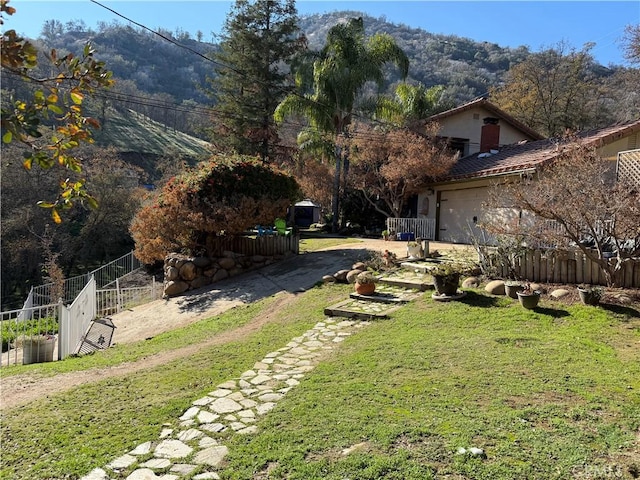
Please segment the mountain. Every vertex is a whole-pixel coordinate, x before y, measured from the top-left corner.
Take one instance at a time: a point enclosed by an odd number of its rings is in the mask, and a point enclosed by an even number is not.
[[[174,33],[163,30],[159,32],[164,38],[143,29],[117,24],[101,24],[97,32],[81,24],[64,26],[58,22],[60,26],[37,40],[38,47],[44,51],[54,47],[61,52],[79,52],[85,43],[90,41],[95,48],[97,58],[104,61],[117,80],[116,88],[102,94],[98,108],[106,112],[110,107],[125,116],[130,109],[175,129],[204,139],[211,120],[211,100],[207,95],[208,79],[215,76],[216,64],[212,55],[218,47],[216,44],[198,41],[182,30]],[[331,27],[352,17],[362,16],[367,33],[386,32],[394,38],[410,59],[409,82],[420,82],[427,86],[445,85],[444,105],[458,105],[487,94],[490,88],[500,84],[511,67],[532,55],[526,47],[510,48],[451,35],[433,34],[421,29],[396,24],[355,11],[342,11],[302,16],[298,21],[311,49],[320,49],[324,44],[327,33]],[[397,72],[389,68],[386,92],[391,92],[399,79]],[[614,71],[593,63],[593,74],[602,77],[611,75]],[[2,88],[12,88],[10,80]]]
[[[175,35],[163,30],[161,34],[176,43],[171,43],[147,31],[117,24],[101,25],[98,31],[61,28],[59,34],[38,39],[45,47],[78,52],[87,40],[96,48],[98,58],[106,62],[108,67],[120,81],[125,92],[134,95],[170,95],[177,104],[190,100],[202,104],[211,103],[205,92],[208,77],[214,76],[216,64],[210,58],[218,45],[197,41],[182,31]],[[524,59],[529,53],[526,48],[511,49],[454,36],[432,34],[421,29],[389,23],[384,18],[374,18],[361,12],[343,11],[302,16],[298,22],[312,49],[320,49],[324,43],[328,30],[337,23],[351,17],[362,16],[368,34],[386,32],[393,36],[410,58],[409,79],[430,86],[441,84],[447,86],[448,96],[459,104],[486,93],[490,86],[499,83],[510,66]]]

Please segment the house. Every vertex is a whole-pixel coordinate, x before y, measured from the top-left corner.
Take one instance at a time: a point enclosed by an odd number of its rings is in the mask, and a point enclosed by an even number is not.
[[[480,127],[479,141],[480,146],[477,151],[460,159],[445,178],[433,184],[418,196],[418,221],[424,220],[431,226],[429,239],[457,243],[471,243],[473,235],[480,234],[478,226],[489,213],[483,205],[487,198],[489,185],[506,176],[521,176],[531,174],[543,164],[559,156],[562,151],[563,140],[530,138],[513,141],[515,124],[496,114],[497,122],[491,120]],[[618,175],[632,176],[640,182],[640,119],[617,124],[608,127],[581,132],[577,136],[585,144],[596,148],[600,156],[617,163]],[[449,120],[449,129],[453,123],[451,111],[440,114],[445,121]],[[488,141],[484,130],[488,124],[490,130]],[[489,108],[487,103],[482,102],[483,108]],[[468,112],[463,107],[459,107],[462,113]],[[503,130],[509,131],[508,136],[503,135]],[[523,135],[527,129],[519,129]],[[470,148],[475,144],[470,140]]]
[[[515,144],[519,142],[540,140],[544,137],[485,99],[481,98],[433,116],[428,119],[439,124],[439,137],[445,139],[452,148],[460,153],[463,160],[478,153],[501,149],[507,145]],[[439,239],[439,233],[436,229],[436,220],[437,198],[434,187],[418,197],[417,202],[412,204],[410,209],[421,221],[415,219],[396,219],[392,218],[387,220],[387,230],[397,232],[411,232],[422,238]]]

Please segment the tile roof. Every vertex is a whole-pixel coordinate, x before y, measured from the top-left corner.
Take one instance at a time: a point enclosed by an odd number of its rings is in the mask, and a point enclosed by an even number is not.
[[[505,146],[496,153],[489,155],[478,153],[459,159],[444,180],[451,181],[474,178],[482,178],[496,176],[504,174],[530,170],[560,155],[568,140],[544,139],[531,142],[526,142]],[[638,120],[620,123],[604,128],[584,131],[577,134],[578,139],[586,145],[597,147],[606,145],[626,136],[640,131],[640,118]]]

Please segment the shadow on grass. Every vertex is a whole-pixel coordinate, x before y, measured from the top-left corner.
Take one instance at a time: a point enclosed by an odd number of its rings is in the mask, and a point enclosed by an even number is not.
[[[623,316],[629,318],[634,318],[632,317],[640,318],[640,311],[632,307],[614,304],[604,303],[600,303],[599,306],[604,309],[616,315]]]
[[[537,306],[532,311],[555,318],[560,318],[567,317],[571,315],[568,311],[562,309],[543,307]]]
[[[465,290],[467,295],[459,300],[457,300],[461,302],[470,305],[480,307],[497,307],[502,305],[503,303],[502,299],[499,297],[488,296],[474,291]]]

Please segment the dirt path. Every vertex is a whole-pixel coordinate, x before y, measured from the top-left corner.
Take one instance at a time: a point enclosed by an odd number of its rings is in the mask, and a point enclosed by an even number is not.
[[[0,411],[25,404],[39,397],[63,392],[83,384],[120,376],[151,368],[191,355],[211,346],[231,342],[256,331],[272,320],[279,309],[294,300],[296,293],[312,286],[325,274],[332,274],[341,269],[347,268],[367,250],[383,251],[387,249],[397,254],[398,258],[406,257],[406,244],[402,242],[385,242],[381,240],[363,240],[362,242],[340,245],[323,251],[300,255],[290,260],[222,282],[206,289],[192,292],[188,295],[167,300],[157,300],[111,317],[116,326],[112,343],[129,343],[149,338],[164,332],[187,325],[204,318],[212,317],[238,305],[246,304],[271,295],[278,295],[272,313],[264,315],[241,327],[221,333],[206,341],[159,353],[139,360],[114,366],[60,374],[50,377],[34,374],[21,374],[3,378],[0,387]],[[439,245],[440,250],[453,247],[445,245]]]
[[[33,399],[62,392],[87,383],[96,382],[115,377],[124,376],[146,369],[150,369],[178,359],[194,355],[206,348],[231,342],[257,332],[261,327],[270,322],[279,310],[295,299],[294,294],[284,292],[280,294],[273,305],[273,310],[266,315],[262,315],[241,327],[221,333],[205,341],[158,353],[135,362],[129,362],[106,368],[95,368],[88,370],[65,373],[49,377],[30,375],[17,375],[8,377],[2,380],[2,399],[0,410],[12,408],[29,402]]]

